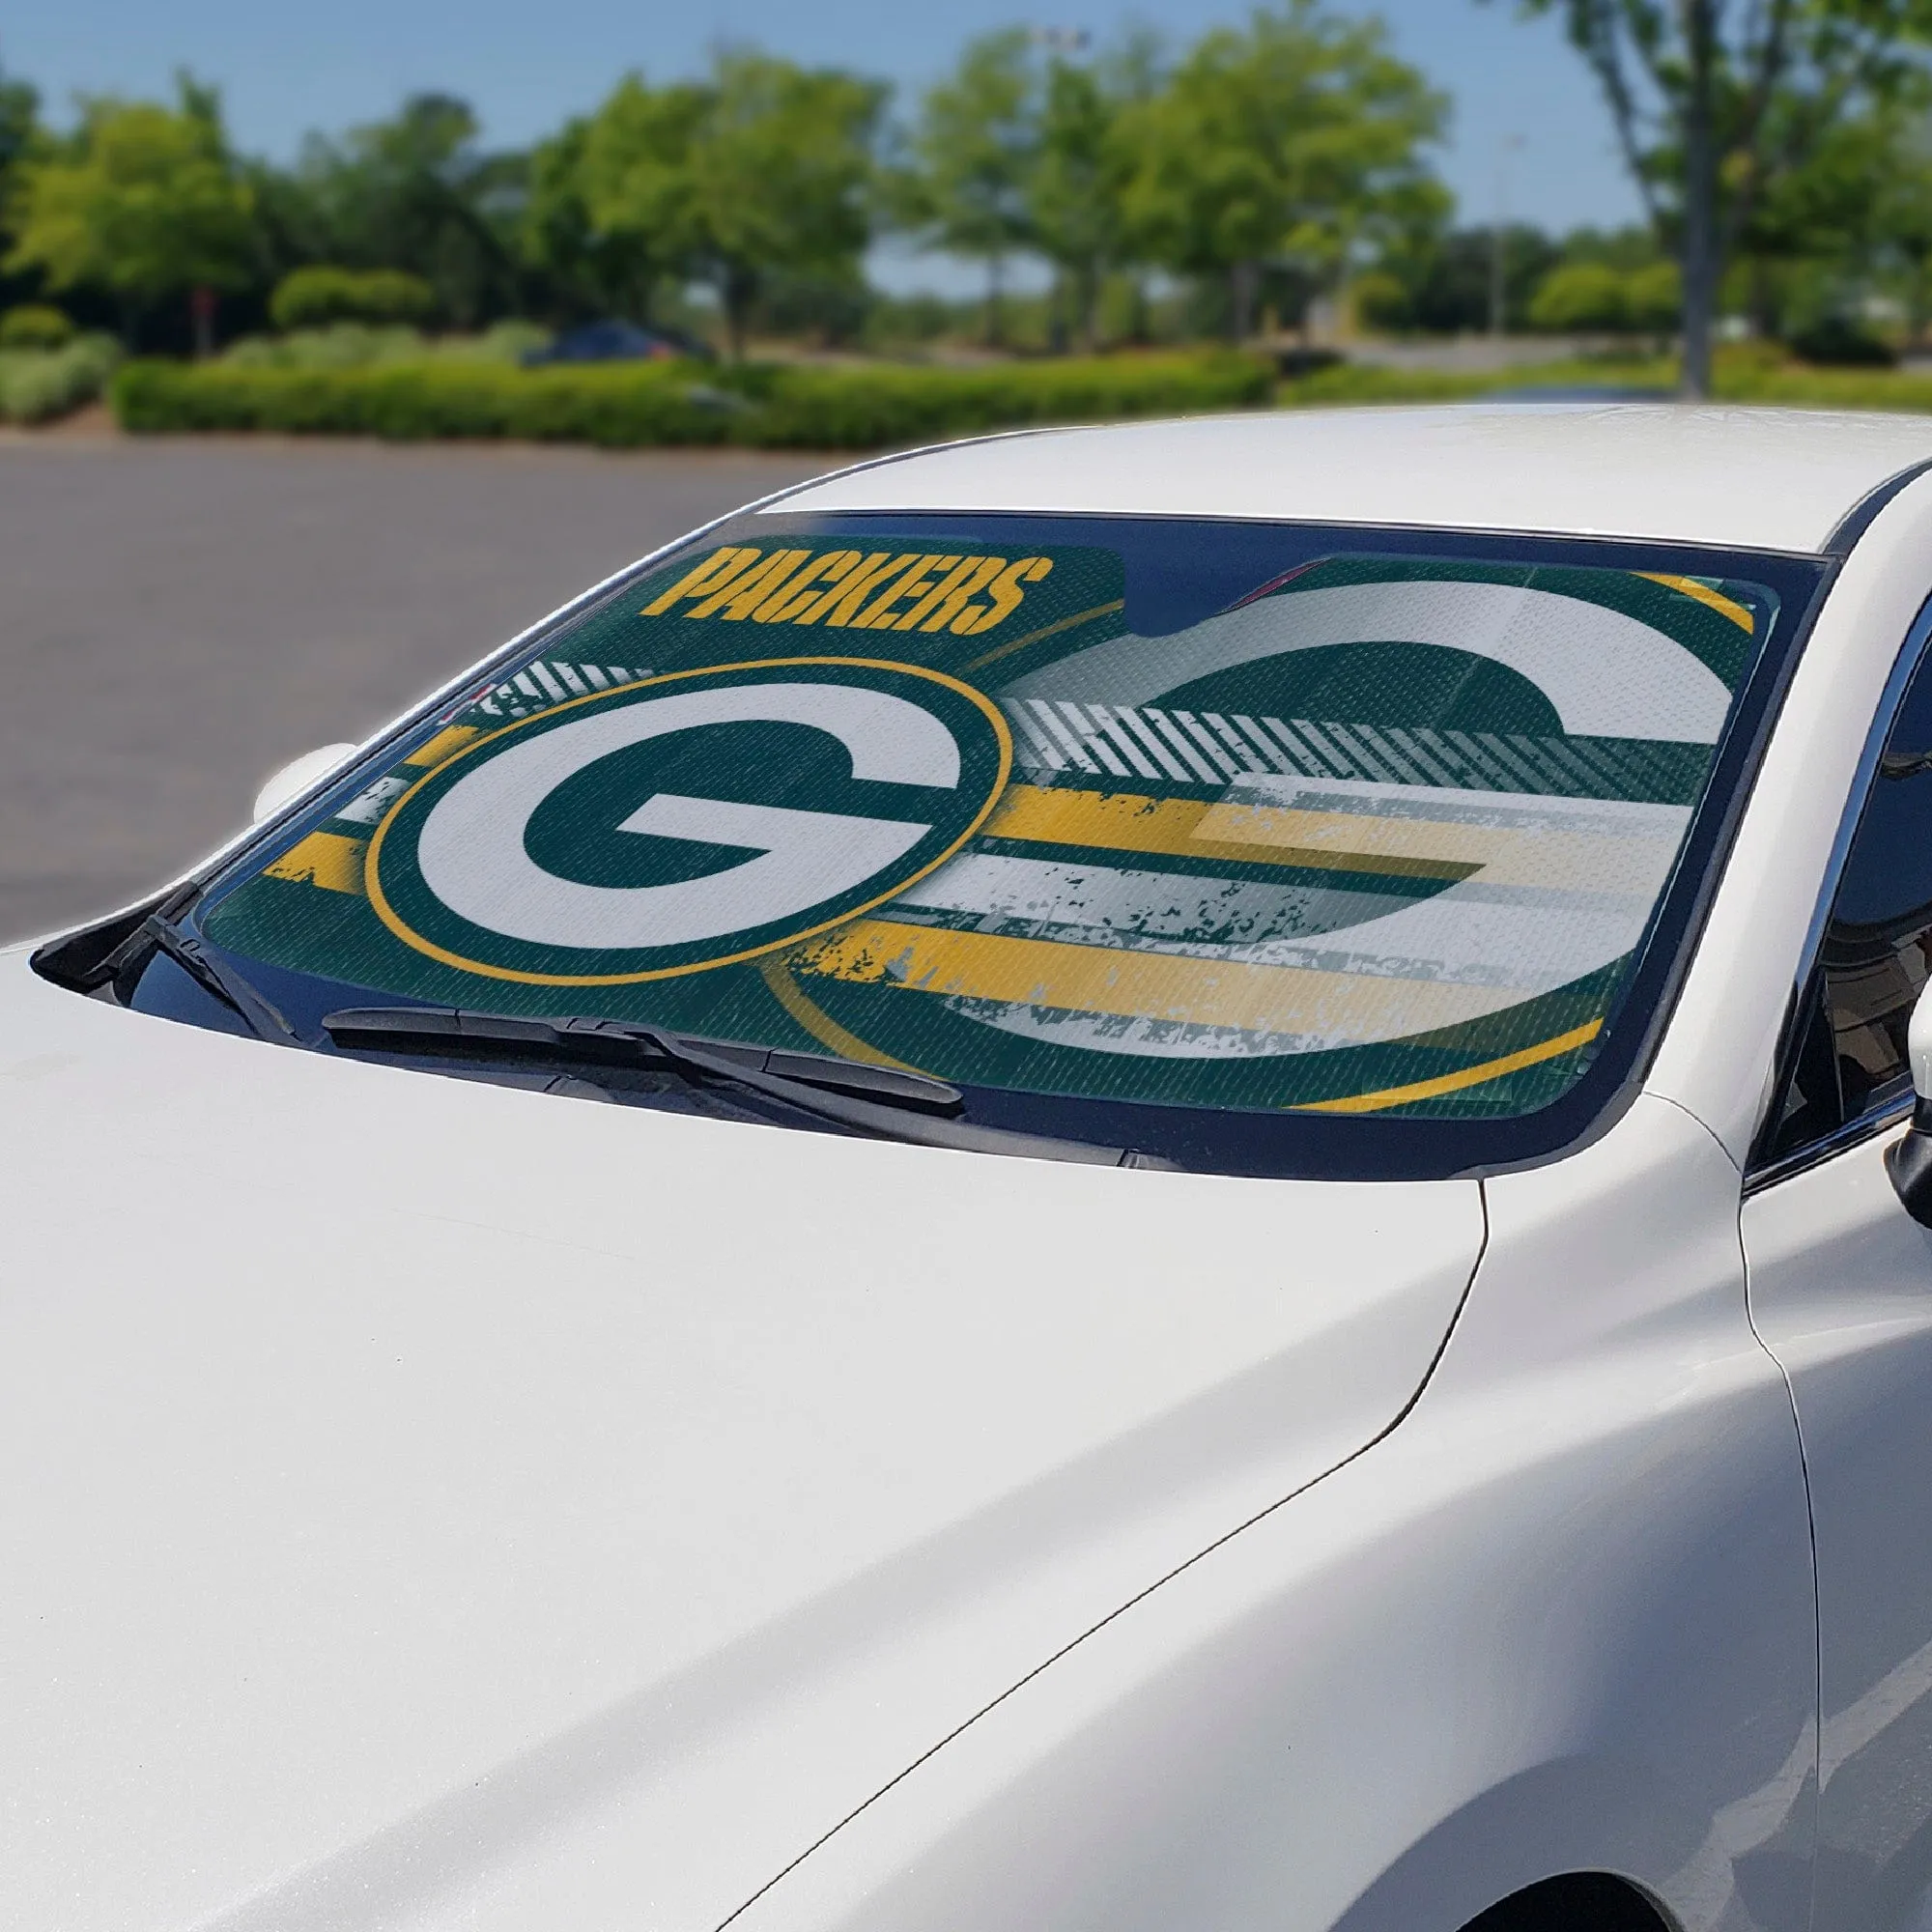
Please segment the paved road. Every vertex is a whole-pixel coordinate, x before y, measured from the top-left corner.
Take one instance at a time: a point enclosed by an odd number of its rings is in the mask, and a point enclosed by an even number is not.
[[[707,518],[824,466],[804,459],[720,453],[612,455],[558,450],[474,450],[18,438],[0,442],[0,939],[23,936],[110,907],[181,869],[240,824],[260,779],[291,755],[321,743],[355,738],[597,579]]]

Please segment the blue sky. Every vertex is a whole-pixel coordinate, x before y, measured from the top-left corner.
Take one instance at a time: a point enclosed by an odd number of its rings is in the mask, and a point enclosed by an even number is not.
[[[1132,19],[1151,25],[1177,44],[1247,10],[1213,0],[1038,0],[1032,9],[1004,0],[691,0],[685,7],[586,0],[552,8],[522,0],[471,0],[461,11],[437,0],[334,0],[324,9],[231,0],[42,0],[0,26],[0,64],[38,83],[57,119],[73,92],[159,95],[180,64],[221,85],[237,141],[247,150],[287,156],[307,128],[333,128],[385,113],[406,91],[437,86],[471,99],[492,141],[521,144],[592,102],[630,66],[662,77],[696,69],[719,41],[752,41],[808,62],[844,64],[891,78],[909,94],[941,71],[970,33],[1009,22],[1087,29],[1101,38]],[[1454,130],[1438,161],[1468,220],[1489,220],[1496,199],[1498,152],[1506,137],[1521,137],[1507,162],[1509,212],[1552,228],[1633,219],[1635,202],[1615,159],[1608,124],[1581,66],[1551,21],[1520,21],[1513,0],[1330,0],[1340,14],[1380,14],[1399,50],[1453,98]],[[896,263],[889,279],[899,285],[923,279],[916,265]],[[935,264],[934,284],[953,284]]]

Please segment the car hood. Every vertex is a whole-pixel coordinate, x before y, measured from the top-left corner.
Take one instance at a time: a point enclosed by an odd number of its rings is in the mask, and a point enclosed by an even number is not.
[[[1136,1594],[1363,1446],[1401,1414],[1441,1345],[1482,1246],[1476,1185],[1253,1181],[991,1158],[604,1106],[284,1051],[116,1009],[45,985],[16,952],[0,958],[0,1534],[9,1578],[0,1600],[0,1921],[77,1932],[473,1926],[712,1928],[923,1753]]]

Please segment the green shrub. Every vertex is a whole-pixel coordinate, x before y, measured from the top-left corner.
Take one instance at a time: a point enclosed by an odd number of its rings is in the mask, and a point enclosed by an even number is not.
[[[1413,319],[1413,306],[1408,290],[1397,276],[1384,270],[1371,270],[1356,277],[1350,289],[1356,320],[1369,328],[1392,331],[1407,327]]]
[[[691,372],[677,365],[526,371],[500,364],[449,360],[341,369],[298,369],[147,361],[129,364],[115,381],[111,399],[122,427],[138,433],[215,430],[370,436],[400,440],[450,438],[583,441],[615,445],[722,441],[724,432],[721,412],[690,399]]]
[[[1442,370],[1404,369],[1342,362],[1283,383],[1278,396],[1283,407],[1328,407],[1366,404],[1421,404],[1465,400],[1498,384],[1496,376]]]
[[[231,344],[218,358],[223,364],[234,367],[299,370],[339,370],[423,359],[426,353],[425,339],[417,329],[406,325],[378,326],[345,320],[323,327],[295,329],[283,335],[243,337]]]
[[[716,371],[675,361],[525,368],[452,356],[338,368],[256,365],[231,356],[213,364],[135,363],[123,370],[112,390],[117,416],[129,431],[256,430],[389,438],[507,438],[633,446],[737,442],[755,446],[859,449],[911,443],[998,428],[1253,406],[1267,401],[1274,380],[1265,362],[1223,351],[1208,355],[1100,358],[963,369],[879,365],[846,368],[762,365]]]
[[[842,368],[797,366],[782,370],[744,417],[739,440],[773,447],[867,448],[913,443],[1005,428],[1251,407],[1268,400],[1273,373],[1258,358],[1224,352],[1203,355],[1088,358],[952,369],[913,365]]]
[[[1626,314],[1633,328],[1661,335],[1676,328],[1681,322],[1683,302],[1682,274],[1677,263],[1661,261],[1629,272],[1624,278]]]
[[[336,322],[357,322],[375,325],[420,322],[434,310],[435,297],[430,285],[421,278],[396,270],[359,270],[319,266],[296,270],[281,280],[270,297],[270,315],[276,327],[285,331],[325,327]]]
[[[512,320],[497,324],[481,334],[425,338],[419,330],[407,325],[377,326],[358,322],[337,322],[322,327],[298,329],[279,336],[256,336],[241,338],[222,353],[221,361],[230,366],[262,369],[339,370],[443,360],[517,364],[526,353],[548,344],[551,332],[535,324]]]
[[[1860,321],[1840,313],[1831,313],[1819,318],[1790,337],[1789,347],[1804,361],[1825,367],[1866,368],[1889,368],[1898,360],[1893,350]]]
[[[120,346],[112,336],[88,333],[57,349],[24,349],[0,351],[0,420],[20,424],[42,423],[65,415],[100,397],[120,358]]]
[[[67,345],[75,335],[74,324],[62,310],[47,304],[30,303],[15,306],[0,315],[0,350],[57,350]]]
[[[1598,263],[1571,263],[1554,268],[1538,286],[1530,303],[1529,318],[1534,327],[1556,332],[1619,330],[1630,326],[1627,278],[1615,269]]]
[[[495,324],[481,333],[466,335],[452,334],[435,338],[427,345],[429,354],[440,359],[492,361],[518,365],[526,355],[550,347],[554,332],[541,325],[522,319],[507,319]]]

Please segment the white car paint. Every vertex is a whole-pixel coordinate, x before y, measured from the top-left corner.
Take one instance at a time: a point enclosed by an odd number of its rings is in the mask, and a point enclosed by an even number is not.
[[[1012,435],[863,466],[768,501],[769,511],[918,510],[1151,513],[1621,536],[1798,551],[1816,550],[1868,491],[1932,456],[1932,422],[1923,417],[1682,406],[1496,407],[1316,411]]]
[[[1790,1402],[1744,1317],[1734,1170],[1707,1131],[1666,1101],[1644,1098],[1605,1139],[1566,1162],[1491,1182],[1491,1243],[1467,1310],[1413,1414],[1370,1452],[1153,1592],[892,1789],[737,1921],[743,1932],[958,1932],[991,1923],[1162,1932],[1179,1925],[1335,1927],[1356,1932],[1454,1928],[1540,1872],[1606,1869],[1640,1876],[1690,1925],[1800,1930],[1808,1924],[1814,1698],[1807,1532]]]
[[[0,1169],[10,1178],[0,1427],[4,1745],[0,1747],[0,1924],[75,1929],[529,1923],[713,1925],[918,1754],[1152,1581],[1356,1451],[1396,1419],[1440,1347],[1483,1243],[1473,1181],[1377,1189],[1065,1168],[621,1110],[278,1051],[83,1001],[34,977],[16,951],[0,965]],[[571,1910],[479,1912],[558,1862],[575,1873]]]
[[[1919,1529],[1932,1257],[1865,1144],[1743,1201],[1741,1170],[1874,715],[1932,579],[1932,480],[1906,483],[1849,554],[1802,659],[1643,1091],[1600,1138],[1524,1172],[1410,1186],[1241,1180],[1003,1160],[637,1113],[267,1049],[75,998],[0,957],[0,1147],[5,1147],[0,1638],[0,1922],[92,1931],[743,1927],[745,1932],[1452,1931],[1515,1888],[1557,1871],[1619,1872],[1691,1932],[1795,1932],[1818,1926],[1919,1926],[1926,1912],[1932,1572]],[[1770,412],[1369,412],[1011,438],[860,469],[772,506],[1144,510],[1588,532],[1815,550],[1868,493],[1932,455],[1926,424]]]

